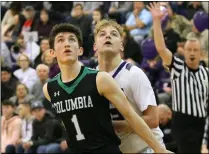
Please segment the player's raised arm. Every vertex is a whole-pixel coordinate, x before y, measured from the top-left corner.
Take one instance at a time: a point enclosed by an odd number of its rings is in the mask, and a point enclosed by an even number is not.
[[[47,87],[47,83],[45,83],[43,87],[43,91],[46,98],[50,103],[51,101],[51,99],[48,93]]]
[[[153,3],[151,3],[149,7],[148,5],[147,7],[151,13],[153,18],[153,22],[154,36],[154,40],[156,48],[165,65],[170,65],[172,61],[172,52],[166,47],[164,38],[161,26],[161,18],[164,16],[165,12],[163,12],[160,8],[160,4],[155,2]]]
[[[158,142],[145,122],[144,121],[134,110],[129,103],[126,97],[120,88],[114,80],[108,73],[104,72],[99,72],[97,76],[97,86],[99,93],[108,99],[118,110],[124,117],[128,122],[134,131],[151,147],[154,151],[158,153],[162,153],[164,152],[168,153],[164,147]]]

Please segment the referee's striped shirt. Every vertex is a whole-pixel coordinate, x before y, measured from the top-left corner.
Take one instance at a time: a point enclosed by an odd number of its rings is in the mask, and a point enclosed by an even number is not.
[[[173,100],[172,101],[172,107],[175,112],[178,112],[196,117],[203,118],[207,116],[206,104],[208,97],[209,92],[208,85],[208,81],[209,75],[208,68],[206,68],[200,65],[198,69],[196,70],[189,69],[185,62],[175,56],[173,56],[172,62],[170,66],[171,75],[172,93]]]
[[[206,119],[205,128],[203,139],[203,144],[208,145],[209,144],[208,141],[208,137],[209,133],[208,135],[209,131],[209,115]]]

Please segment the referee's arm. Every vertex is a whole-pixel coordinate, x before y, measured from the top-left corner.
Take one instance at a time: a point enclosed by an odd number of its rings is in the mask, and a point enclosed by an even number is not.
[[[159,10],[159,5],[152,4],[154,5],[147,6],[147,7],[152,14],[153,18],[153,22],[154,36],[154,40],[156,48],[159,54],[163,61],[163,64],[169,66],[171,65],[172,59],[172,53],[166,46],[162,30],[161,25],[161,16],[162,16],[160,12],[159,13],[160,8]]]

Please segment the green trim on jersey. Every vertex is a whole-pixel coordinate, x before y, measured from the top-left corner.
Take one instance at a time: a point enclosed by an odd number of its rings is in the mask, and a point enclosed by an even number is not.
[[[61,80],[61,73],[59,73],[56,79],[57,79],[58,83],[61,87],[62,88],[69,94],[71,94],[75,89],[84,77],[88,74],[98,73],[97,72],[99,71],[92,69],[90,69],[86,67],[84,67],[84,69],[82,73],[75,81],[70,87],[66,86]]]
[[[54,77],[51,79],[50,78],[48,82],[51,82],[57,80],[58,77],[60,73],[58,74]]]

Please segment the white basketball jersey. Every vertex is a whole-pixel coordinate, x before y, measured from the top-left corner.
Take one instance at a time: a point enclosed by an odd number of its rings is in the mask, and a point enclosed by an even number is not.
[[[125,94],[130,103],[136,112],[141,116],[143,111],[147,109],[149,105],[156,106],[157,106],[155,96],[149,80],[143,71],[139,68],[123,61],[122,61],[118,67],[111,72],[108,73],[113,76],[113,77]],[[144,149],[148,147],[148,146],[137,134],[128,132],[119,132],[116,134],[120,137],[121,141],[120,150],[121,148],[122,153],[138,153]],[[125,120],[123,117],[111,103],[110,106],[110,113],[111,111],[112,120]],[[153,133],[159,141],[162,141],[163,134],[159,127],[156,128],[152,129],[151,129]]]

